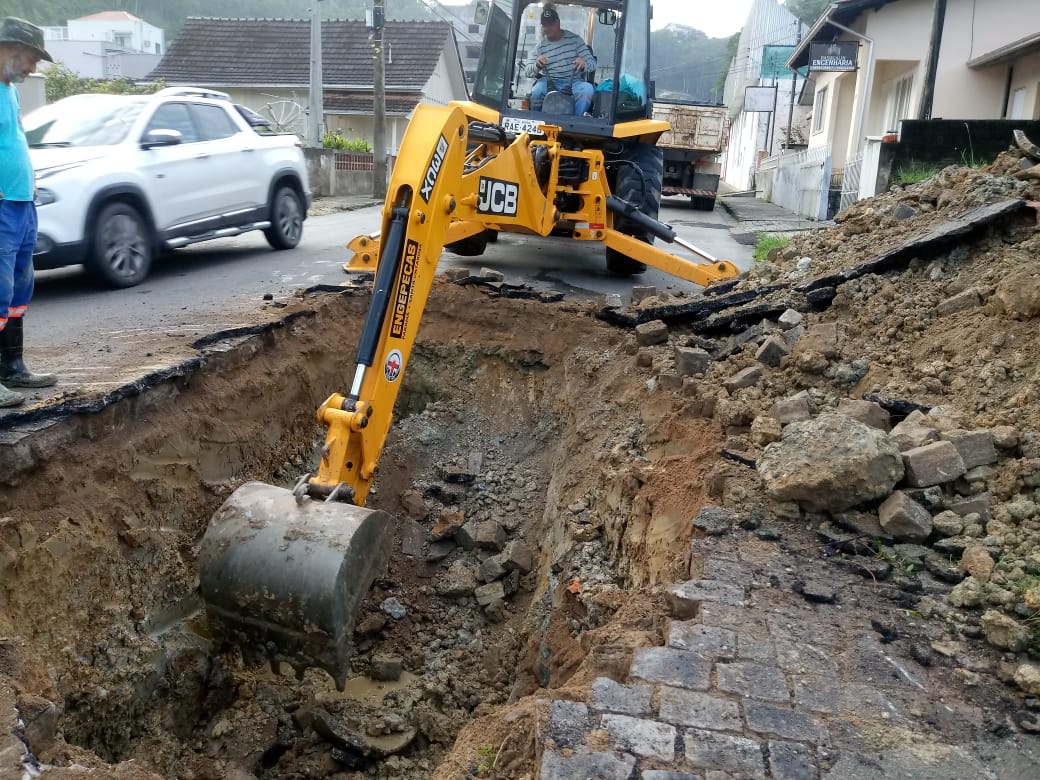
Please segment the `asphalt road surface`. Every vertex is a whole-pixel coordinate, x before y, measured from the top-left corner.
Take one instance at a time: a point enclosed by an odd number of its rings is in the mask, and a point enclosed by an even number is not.
[[[255,312],[267,296],[276,301],[289,299],[295,290],[321,284],[338,285],[348,279],[341,266],[348,256],[345,244],[356,235],[379,229],[379,208],[375,207],[311,217],[305,222],[303,242],[294,250],[272,252],[259,232],[192,246],[159,259],[145,283],[125,290],[100,289],[77,267],[37,273],[37,289],[26,320],[27,358],[35,346],[53,352],[70,343],[72,335],[80,345],[117,347],[120,341],[135,341],[159,331],[164,337],[194,339],[201,335],[256,322]],[[618,277],[607,273],[601,244],[503,234],[481,257],[463,258],[444,252],[439,270],[458,265],[476,271],[486,267],[504,272],[507,282],[564,292],[569,300],[590,300],[607,293],[618,293],[628,302],[633,285],[656,286],[660,289],[698,291],[699,287],[651,269],[637,277]],[[731,260],[744,270],[751,265],[751,248],[738,243],[729,233],[737,224],[720,206],[713,212],[693,211],[683,199],[666,200],[660,218],[672,226],[682,238],[719,259]],[[676,255],[684,252],[673,244]]]

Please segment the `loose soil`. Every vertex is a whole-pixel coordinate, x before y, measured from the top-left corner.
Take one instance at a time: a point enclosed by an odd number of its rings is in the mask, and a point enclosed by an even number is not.
[[[762,549],[761,588],[791,583],[791,568],[851,577],[814,530],[831,520],[770,501],[753,469],[718,457],[721,449],[755,458],[765,442],[751,423],[779,400],[806,389],[819,409],[867,392],[945,408],[970,430],[1010,426],[1026,444],[1040,427],[1034,266],[1040,242],[1035,211],[1025,209],[963,242],[914,259],[908,267],[844,283],[828,309],[806,314],[807,324],[837,323],[840,349],[822,361],[793,354],[756,386],[728,393],[721,383],[756,360],[753,341],[715,362],[705,377],[684,380],[675,373],[673,347],[701,341],[684,322],[672,323],[669,345],[640,348],[633,332],[603,323],[596,307],[498,299],[477,288],[435,283],[370,504],[397,518],[391,563],[358,615],[353,678],[342,694],[320,670],[298,679],[251,663],[209,631],[196,594],[198,544],[210,516],[235,487],[252,478],[287,487],[311,467],[322,440],[313,412],[327,396],[349,384],[354,346],[369,300],[364,291],[302,295],[286,307],[257,313],[258,331],[156,357],[190,362],[101,405],[108,388],[86,386],[67,402],[94,410],[54,415],[46,403],[4,438],[0,502],[0,696],[17,740],[0,746],[0,776],[12,775],[23,742],[31,751],[26,770],[43,778],[390,778],[535,777],[542,697],[583,699],[596,676],[623,680],[635,647],[660,644],[671,617],[660,585],[700,576],[706,549],[690,519],[710,503],[740,510],[779,531],[779,541],[747,536],[746,550]],[[1040,200],[1036,180],[1014,178],[1021,156],[1009,152],[987,170],[948,169],[928,182],[858,204],[840,216],[836,227],[801,236],[741,281],[738,289],[799,282],[851,267],[979,205],[1015,197]],[[906,641],[926,646],[952,633],[980,658],[969,683],[951,672],[944,680],[953,699],[970,683],[975,706],[992,715],[991,730],[1032,731],[1037,701],[1009,684],[1009,669],[1032,656],[988,648],[973,610],[937,610],[931,620],[919,612],[909,585],[855,605],[896,623]],[[1040,581],[1040,520],[1028,512],[1004,538],[994,581],[1007,594],[1005,611],[1035,625],[1030,582]],[[1008,458],[983,481],[997,503],[1037,499],[1021,458]],[[476,546],[431,543],[435,527],[482,523],[497,540]],[[488,572],[494,550],[508,540],[532,551],[533,563],[499,578]],[[950,740],[971,738],[966,719],[935,715],[934,730]],[[941,317],[939,303],[976,289],[980,304]],[[483,580],[503,582],[502,596],[479,605],[471,593]],[[768,552],[780,544],[786,568],[773,573]],[[400,663],[400,679],[385,681],[385,668]]]

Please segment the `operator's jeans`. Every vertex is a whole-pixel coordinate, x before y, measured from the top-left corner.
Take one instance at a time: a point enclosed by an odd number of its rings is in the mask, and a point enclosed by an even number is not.
[[[594,86],[585,80],[553,79],[553,88],[571,94],[574,100],[575,114],[581,116],[587,113],[591,108],[594,95]],[[545,97],[549,90],[549,77],[545,76],[534,83],[530,97],[532,110],[540,111]]]
[[[32,258],[37,232],[37,220],[35,204],[30,201],[16,201],[0,199],[0,330],[4,329],[9,318],[23,316],[34,291],[34,271]]]

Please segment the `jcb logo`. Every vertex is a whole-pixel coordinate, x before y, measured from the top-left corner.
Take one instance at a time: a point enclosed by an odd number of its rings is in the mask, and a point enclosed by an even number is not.
[[[518,208],[518,185],[511,182],[482,177],[479,182],[479,199],[477,207],[478,213],[508,216],[516,216]]]

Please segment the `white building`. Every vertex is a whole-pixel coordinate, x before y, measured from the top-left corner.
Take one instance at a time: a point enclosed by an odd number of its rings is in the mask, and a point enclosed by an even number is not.
[[[754,174],[759,160],[783,149],[803,144],[807,133],[807,110],[797,103],[805,79],[784,69],[784,62],[808,28],[775,0],[754,0],[740,35],[737,51],[726,81],[723,101],[729,110],[731,124],[730,137],[723,163],[723,181],[740,191],[752,189]],[[746,103],[746,99],[765,97],[771,98],[762,104]]]
[[[157,66],[165,51],[164,31],[125,11],[107,11],[69,20],[66,27],[43,27],[47,49],[56,60],[80,77],[102,79],[142,79]]]

